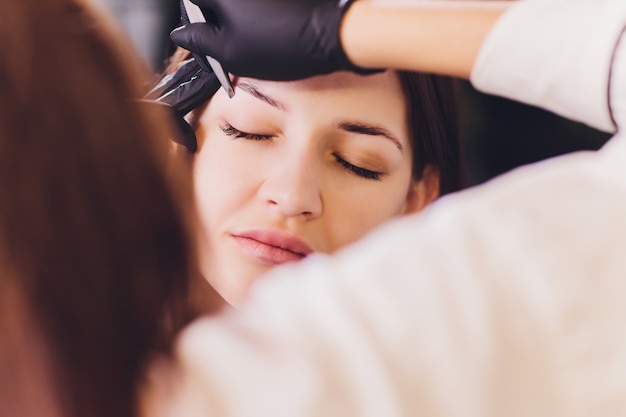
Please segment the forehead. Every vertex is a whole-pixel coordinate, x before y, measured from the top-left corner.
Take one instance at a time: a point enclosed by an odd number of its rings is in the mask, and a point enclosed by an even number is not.
[[[288,82],[278,82],[255,80],[255,82],[262,83],[266,85],[277,84],[286,88],[307,91],[318,91],[338,89],[348,89],[375,90],[381,88],[394,90],[394,93],[400,93],[400,86],[397,74],[393,71],[389,70],[383,72],[365,76],[346,71],[340,71],[329,74],[311,77],[306,79]]]
[[[270,96],[286,106],[286,110],[303,105],[314,105],[317,109],[321,105],[331,109],[341,109],[345,111],[355,113],[364,112],[364,117],[371,111],[379,113],[385,110],[394,113],[398,113],[404,119],[405,100],[397,73],[393,71],[387,71],[373,75],[363,76],[348,72],[338,72],[297,81],[285,82],[266,81],[246,78],[239,78],[235,80],[235,84],[250,84],[258,88],[262,93]]]

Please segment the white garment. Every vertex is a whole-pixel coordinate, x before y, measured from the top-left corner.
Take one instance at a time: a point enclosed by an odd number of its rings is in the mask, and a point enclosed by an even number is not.
[[[256,288],[249,306],[220,318],[199,320],[185,332],[177,348],[182,370],[176,392],[155,402],[154,416],[297,416],[558,417],[626,416],[626,313],[626,138],[618,133],[601,151],[571,154],[519,169],[479,187],[441,199],[421,215],[396,220],[334,257],[313,257],[302,264],[281,267]],[[626,39],[615,49],[626,22],[626,0],[523,0],[507,12],[489,35],[474,69],[472,81],[479,89],[542,106],[609,131],[615,131],[610,112],[618,126],[626,126]]]

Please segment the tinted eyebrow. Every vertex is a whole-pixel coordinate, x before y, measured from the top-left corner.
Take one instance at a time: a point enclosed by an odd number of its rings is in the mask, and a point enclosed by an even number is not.
[[[253,84],[246,82],[238,82],[236,86],[246,92],[250,94],[254,97],[276,108],[285,111],[288,109],[285,105],[260,91],[258,87]]]
[[[400,141],[388,130],[384,128],[379,126],[371,125],[359,122],[344,122],[339,124],[339,128],[348,132],[356,133],[365,135],[376,136],[380,136],[385,138],[393,142],[396,147],[401,151],[403,151],[403,147]]]

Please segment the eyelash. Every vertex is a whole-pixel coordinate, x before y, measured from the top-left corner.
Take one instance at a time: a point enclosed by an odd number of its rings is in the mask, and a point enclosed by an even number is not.
[[[334,156],[339,164],[352,173],[363,178],[376,181],[381,181],[381,173],[365,169],[352,164],[335,154]],[[221,127],[221,129],[226,135],[236,138],[243,138],[248,140],[261,141],[270,140],[276,136],[274,135],[267,135],[255,134],[241,131],[235,128],[231,124],[227,124]]]
[[[348,162],[339,156],[335,154],[334,156],[339,164],[341,164],[344,168],[358,176],[367,179],[377,181],[381,181],[381,173],[365,169],[354,165]]]
[[[243,138],[249,140],[259,141],[263,141],[270,140],[276,136],[274,135],[265,135],[249,133],[241,131],[235,128],[231,124],[227,124],[219,128],[227,135],[236,138]]]

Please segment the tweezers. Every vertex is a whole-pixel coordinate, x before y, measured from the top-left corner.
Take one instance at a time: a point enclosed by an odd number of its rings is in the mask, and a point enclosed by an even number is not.
[[[206,56],[207,61],[215,74],[218,80],[230,98],[234,97],[234,90],[229,76],[225,72],[221,64],[215,59],[209,56]],[[206,20],[200,8],[189,0],[182,0],[189,19],[190,23],[204,23]]]

